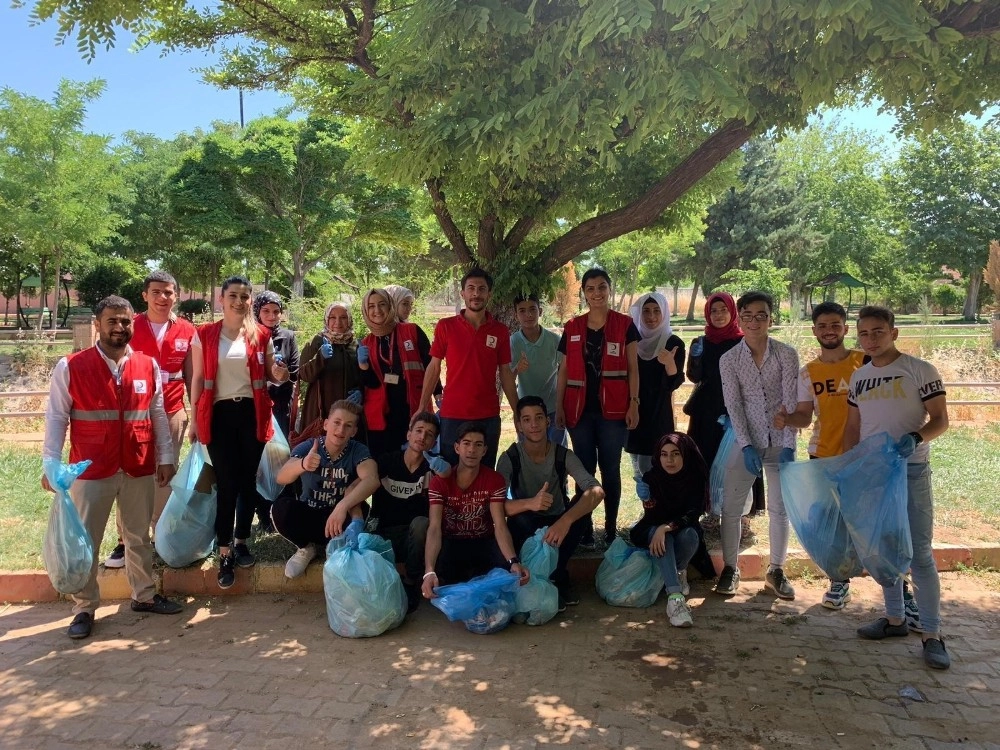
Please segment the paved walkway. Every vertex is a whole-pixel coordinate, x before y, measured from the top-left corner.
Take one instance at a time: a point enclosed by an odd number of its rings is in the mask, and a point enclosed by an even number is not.
[[[543,627],[512,626],[496,636],[474,636],[425,603],[400,629],[373,640],[341,640],[327,628],[323,598],[317,595],[255,596],[189,600],[185,614],[175,618],[131,613],[126,603],[101,608],[93,638],[77,642],[65,638],[70,606],[60,603],[0,608],[0,746],[5,750],[108,748],[352,748],[536,748],[546,746],[636,748],[898,748],[908,750],[1000,747],[1000,678],[1000,595],[975,577],[944,574],[944,613],[954,665],[949,672],[924,669],[918,636],[878,643],[859,641],[853,630],[873,615],[881,594],[870,580],[855,583],[855,600],[840,614],[820,608],[821,583],[797,582],[799,599],[780,603],[749,582],[732,601],[714,597],[696,584],[692,596],[696,627],[686,631],[668,627],[661,602],[647,610],[614,609],[586,591],[582,603]],[[922,693],[923,702],[899,697],[907,686]]]

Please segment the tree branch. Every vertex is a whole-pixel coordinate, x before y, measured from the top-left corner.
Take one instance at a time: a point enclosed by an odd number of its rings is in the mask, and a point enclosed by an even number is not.
[[[628,205],[582,222],[552,242],[543,252],[543,271],[551,273],[581,253],[609,240],[650,225],[674,202],[732,153],[750,139],[755,128],[741,120],[731,120],[714,133],[668,174],[655,184],[642,196]]]
[[[504,239],[504,246],[510,251],[516,251],[527,237],[537,220],[537,216],[521,216],[515,223]]]
[[[454,222],[446,203],[446,198],[442,188],[440,178],[433,178],[425,181],[425,186],[432,199],[432,209],[444,234],[451,244],[453,250],[461,263],[468,264],[472,263],[473,257],[463,234]]]
[[[481,218],[479,224],[477,248],[477,253],[479,257],[486,261],[492,261],[496,258],[497,250],[494,233],[497,223],[498,218],[496,214],[492,213]]]

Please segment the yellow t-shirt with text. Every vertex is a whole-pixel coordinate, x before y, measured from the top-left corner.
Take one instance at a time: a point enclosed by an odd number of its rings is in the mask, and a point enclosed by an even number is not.
[[[841,455],[843,436],[848,414],[848,394],[852,374],[863,365],[864,352],[851,350],[846,358],[836,363],[828,363],[816,359],[802,367],[799,375],[798,402],[812,401],[816,417],[808,449],[810,456],[821,458]]]

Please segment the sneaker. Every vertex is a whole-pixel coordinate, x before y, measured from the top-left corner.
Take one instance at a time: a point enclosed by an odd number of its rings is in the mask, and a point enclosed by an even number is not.
[[[567,583],[557,587],[560,599],[565,606],[574,606],[579,605],[580,601],[579,595],[572,585]]]
[[[137,612],[146,612],[158,614],[166,614],[171,615],[180,613],[183,609],[181,605],[164,597],[159,594],[155,594],[152,600],[145,602],[140,602],[133,599],[131,602],[131,610]]]
[[[231,553],[219,558],[218,584],[221,589],[227,589],[233,586],[235,582],[235,560],[233,554]]]
[[[857,634],[862,638],[872,640],[880,640],[891,637],[904,637],[908,635],[909,631],[905,623],[898,625],[893,625],[889,623],[888,619],[884,617],[857,629]]]
[[[85,612],[81,612],[75,615],[67,632],[68,637],[72,639],[81,639],[89,637],[91,635],[94,619],[92,614]]]
[[[404,582],[403,587],[407,600],[407,614],[414,612],[420,604],[421,596],[420,588],[414,584],[409,584]]]
[[[232,554],[235,560],[235,564],[242,568],[248,568],[254,566],[256,562],[256,558],[250,551],[248,547],[245,543],[239,542],[232,547]]]
[[[587,550],[594,550],[596,546],[595,539],[592,532],[583,536],[580,541],[578,546],[582,549]]]
[[[828,591],[823,594],[822,605],[823,607],[835,610],[840,610],[844,608],[847,603],[851,601],[851,595],[848,582],[831,581],[830,586]]]
[[[567,604],[561,592],[557,593],[557,613],[561,613],[566,610]]]
[[[672,626],[681,628],[692,627],[693,621],[688,606],[682,595],[673,594],[668,597],[666,609],[669,622]]]
[[[291,579],[303,575],[309,564],[316,556],[317,552],[315,544],[309,544],[304,547],[298,549],[289,559],[286,563],[285,570],[285,576]]]
[[[766,574],[765,579],[765,589],[769,590],[782,600],[794,600],[795,596],[794,588],[790,584],[784,574],[782,568],[775,568]]]
[[[610,546],[618,536],[616,528],[605,529],[604,536],[604,540],[606,544]]]
[[[713,591],[718,594],[728,596],[735,595],[738,590],[740,582],[740,574],[737,568],[730,566],[726,566],[723,570]]]
[[[690,594],[690,588],[687,573],[687,569],[677,571],[678,575],[679,582],[681,589],[681,594],[686,597]]]
[[[950,658],[946,651],[943,639],[929,638],[923,641],[923,657],[926,665],[935,669],[948,669],[950,666]]]
[[[111,569],[119,569],[125,567],[125,545],[120,541],[109,555],[104,562],[104,567]]]
[[[920,619],[919,609],[914,597],[909,590],[908,586],[904,581],[904,589],[903,593],[904,603],[904,613],[906,624],[911,632],[920,633],[924,632]]]

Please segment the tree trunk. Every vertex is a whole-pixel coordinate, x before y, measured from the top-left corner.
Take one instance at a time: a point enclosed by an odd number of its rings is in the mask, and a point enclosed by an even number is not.
[[[689,323],[694,322],[695,318],[696,302],[698,292],[700,284],[696,278],[693,282],[687,315],[685,321]]]
[[[963,316],[966,321],[974,321],[977,319],[979,307],[978,302],[979,291],[983,280],[983,274],[981,268],[969,274],[968,281],[967,294],[963,311]]]
[[[60,286],[61,264],[59,256],[57,254],[55,264],[54,289],[54,303],[51,309],[50,318],[51,321],[50,328],[53,332],[56,331],[58,324],[58,312],[60,296]]]
[[[676,281],[673,285],[673,299],[671,309],[676,315],[678,310],[679,304],[679,289],[680,283]]]
[[[46,304],[45,274],[47,264],[44,256],[39,263],[39,297],[38,320],[35,326],[36,333],[40,334],[43,328],[43,311]]]
[[[210,280],[210,287],[209,308],[210,320],[215,321],[214,313],[215,301],[216,297],[215,292],[218,279],[218,267],[214,264],[211,269]]]

